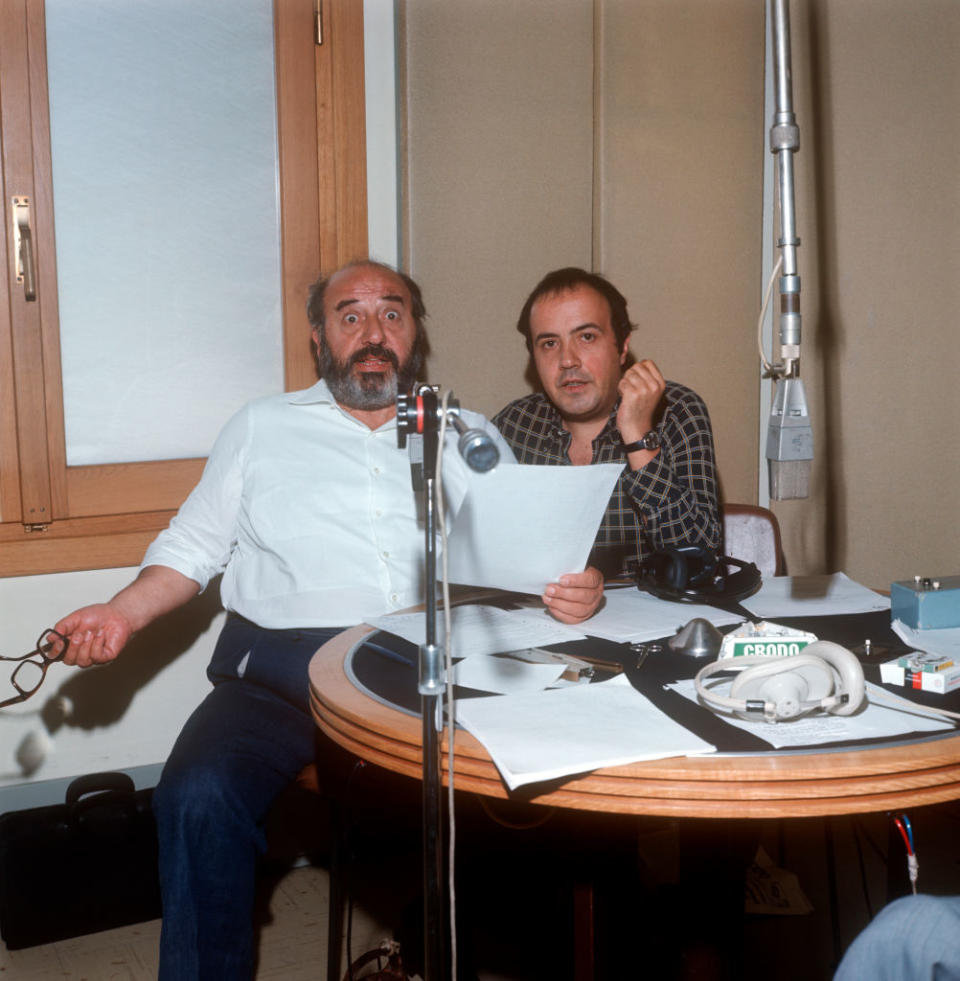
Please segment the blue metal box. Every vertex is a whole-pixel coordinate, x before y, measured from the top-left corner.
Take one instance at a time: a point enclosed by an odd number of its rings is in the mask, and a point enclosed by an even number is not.
[[[948,576],[937,579],[926,577],[917,577],[912,581],[895,582],[891,586],[891,617],[915,629],[926,629],[960,627],[960,576]]]

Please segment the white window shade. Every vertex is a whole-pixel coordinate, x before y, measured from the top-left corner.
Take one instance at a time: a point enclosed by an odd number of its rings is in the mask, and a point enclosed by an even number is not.
[[[73,0],[46,0],[47,44],[67,461],[70,466],[205,456],[228,415],[254,396],[283,390],[273,16],[271,0],[104,0],[80,4]]]

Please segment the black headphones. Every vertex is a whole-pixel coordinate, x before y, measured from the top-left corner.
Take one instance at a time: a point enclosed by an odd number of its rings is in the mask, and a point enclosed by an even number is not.
[[[786,721],[817,710],[824,710],[831,714],[846,716],[855,713],[865,700],[864,677],[861,664],[852,652],[834,642],[819,640],[806,646],[799,654],[784,656],[740,656],[717,660],[701,669],[695,679],[697,694],[703,704],[721,714],[731,714],[750,720]],[[703,684],[709,677],[724,672],[736,673],[726,696]]]
[[[694,546],[685,546],[657,552],[635,571],[635,580],[639,589],[649,592],[658,598],[678,602],[714,604],[721,603],[736,603],[756,592],[761,584],[761,573],[755,564],[727,556],[719,556],[710,550]]]

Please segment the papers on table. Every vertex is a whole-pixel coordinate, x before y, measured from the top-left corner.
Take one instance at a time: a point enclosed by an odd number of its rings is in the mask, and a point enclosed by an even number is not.
[[[545,663],[532,663],[508,657],[473,656],[454,665],[454,682],[459,686],[476,690],[500,694],[512,694],[522,692],[542,691],[558,681],[565,670],[565,665],[557,662]]]
[[[590,466],[562,467],[543,465],[502,466],[486,474],[471,474],[467,493],[448,533],[448,575],[451,582],[541,595],[546,586],[566,573],[583,571],[613,487],[623,468],[623,464],[599,464]]]
[[[585,639],[585,635],[538,612],[528,610],[510,611],[483,605],[465,605],[452,608],[453,657],[461,659],[454,667],[454,682],[459,685],[481,691],[504,693],[541,690],[559,681],[567,667],[563,662],[530,659],[522,660],[491,656],[504,652],[525,650],[568,641]],[[367,620],[370,625],[403,638],[416,645],[425,644],[425,617],[423,613],[391,615]],[[445,626],[442,611],[438,615],[437,626],[438,644],[444,644]]]
[[[889,599],[850,579],[843,572],[831,575],[795,577],[777,577],[764,580],[760,590],[742,601],[741,605],[759,618],[791,617],[862,613],[890,609]]]
[[[715,748],[673,721],[630,685],[625,676],[620,675],[606,682],[527,694],[508,695],[460,700],[456,707],[457,721],[484,745],[510,789],[533,782],[639,761],[715,752]]]
[[[922,706],[895,708],[883,703],[882,699],[887,693],[877,686],[867,682],[866,689],[869,702],[863,711],[851,716],[820,714],[805,716],[790,721],[768,722],[762,719],[748,721],[732,715],[722,715],[723,720],[731,725],[749,732],[778,749],[855,740],[867,740],[916,732],[927,732],[954,728],[953,723],[939,716],[933,715]],[[667,686],[694,702],[698,701],[693,679],[686,679]],[[730,684],[719,678],[717,684]]]
[[[894,620],[892,626],[895,633],[908,645],[916,650],[932,653],[946,655],[953,658],[960,664],[960,628],[922,629],[910,628],[899,620]]]
[[[717,627],[741,622],[744,618],[707,605],[679,603],[662,600],[632,587],[606,589],[604,603],[600,611],[579,626],[589,635],[608,639],[617,642],[641,642],[672,635],[694,618],[700,617],[708,620]]]
[[[473,655],[489,655],[522,648],[543,646],[586,638],[584,634],[551,618],[530,610],[508,611],[485,605],[455,606],[451,611],[452,635],[452,653],[454,657],[467,657]],[[397,614],[368,619],[369,625],[401,637],[416,645],[424,645],[426,638],[425,614],[421,613]],[[445,629],[442,611],[437,611],[437,644],[445,644]]]

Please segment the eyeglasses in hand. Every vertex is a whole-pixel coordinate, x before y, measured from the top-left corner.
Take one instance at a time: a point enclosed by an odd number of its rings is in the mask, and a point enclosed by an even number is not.
[[[34,650],[24,655],[13,657],[0,656],[0,662],[18,662],[10,678],[12,684],[18,695],[0,701],[0,708],[21,702],[33,695],[40,688],[50,664],[62,659],[66,653],[69,646],[69,639],[53,629],[47,629],[41,635]]]

